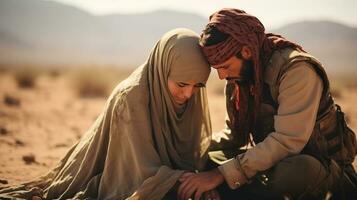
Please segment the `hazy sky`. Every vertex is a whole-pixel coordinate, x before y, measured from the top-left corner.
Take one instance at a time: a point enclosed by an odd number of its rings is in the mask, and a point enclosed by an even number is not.
[[[146,12],[159,9],[167,9],[183,11],[195,13],[205,17],[207,17],[216,10],[226,7],[233,7],[242,9],[256,16],[264,23],[266,27],[275,28],[279,27],[287,23],[304,20],[322,20],[326,19],[344,23],[351,26],[357,27],[357,0],[264,0],[180,0],[53,0],[56,1],[61,2],[81,8],[98,15],[114,13],[131,13]]]

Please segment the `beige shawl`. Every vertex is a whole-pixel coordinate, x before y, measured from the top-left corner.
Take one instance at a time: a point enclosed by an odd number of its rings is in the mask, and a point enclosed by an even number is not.
[[[165,34],[155,46],[146,62],[138,68],[125,80],[120,83],[112,93],[107,102],[104,110],[89,130],[50,173],[36,180],[18,186],[3,188],[0,192],[0,197],[13,197],[28,198],[36,194],[48,199],[65,199],[69,198],[80,199],[162,199],[167,192],[173,187],[184,170],[200,170],[205,163],[211,135],[211,126],[205,90],[203,87],[190,98],[182,114],[176,114],[167,84],[168,78],[178,81],[195,80],[202,83],[206,82],[210,71],[210,67],[204,58],[198,45],[198,36],[192,31],[185,29],[175,29]]]

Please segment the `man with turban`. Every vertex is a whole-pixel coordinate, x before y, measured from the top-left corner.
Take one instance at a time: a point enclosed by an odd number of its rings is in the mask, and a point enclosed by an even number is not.
[[[217,188],[222,199],[324,199],[330,197],[338,199],[356,199],[356,173],[352,165],[357,151],[356,135],[347,125],[340,107],[336,104],[331,96],[328,77],[321,63],[297,44],[287,40],[281,36],[265,32],[263,24],[255,17],[241,10],[235,9],[222,9],[210,16],[210,20],[201,36],[200,43],[202,49],[211,66],[217,70],[220,79],[226,79],[226,103],[228,116],[226,122],[226,128],[218,134],[211,146],[210,156],[212,163],[209,171],[198,173],[186,173],[180,178],[181,184],[177,193],[182,200],[190,198],[199,199],[204,192]],[[211,199],[220,198],[216,193],[212,193]]]

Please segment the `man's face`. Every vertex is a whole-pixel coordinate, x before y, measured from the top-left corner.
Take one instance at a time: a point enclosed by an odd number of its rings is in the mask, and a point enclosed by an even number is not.
[[[251,73],[253,69],[253,64],[252,60],[245,59],[243,58],[239,58],[235,56],[233,56],[221,64],[213,65],[212,67],[216,69],[221,80],[224,79],[231,81],[244,80],[251,79]]]

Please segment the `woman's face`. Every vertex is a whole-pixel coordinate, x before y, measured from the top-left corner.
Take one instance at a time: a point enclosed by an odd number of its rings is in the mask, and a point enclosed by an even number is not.
[[[168,79],[168,87],[171,94],[174,100],[177,105],[183,105],[190,99],[193,94],[197,92],[200,87],[205,87],[205,84],[203,83],[197,83],[196,81],[192,80],[180,82],[174,81],[170,79]]]

